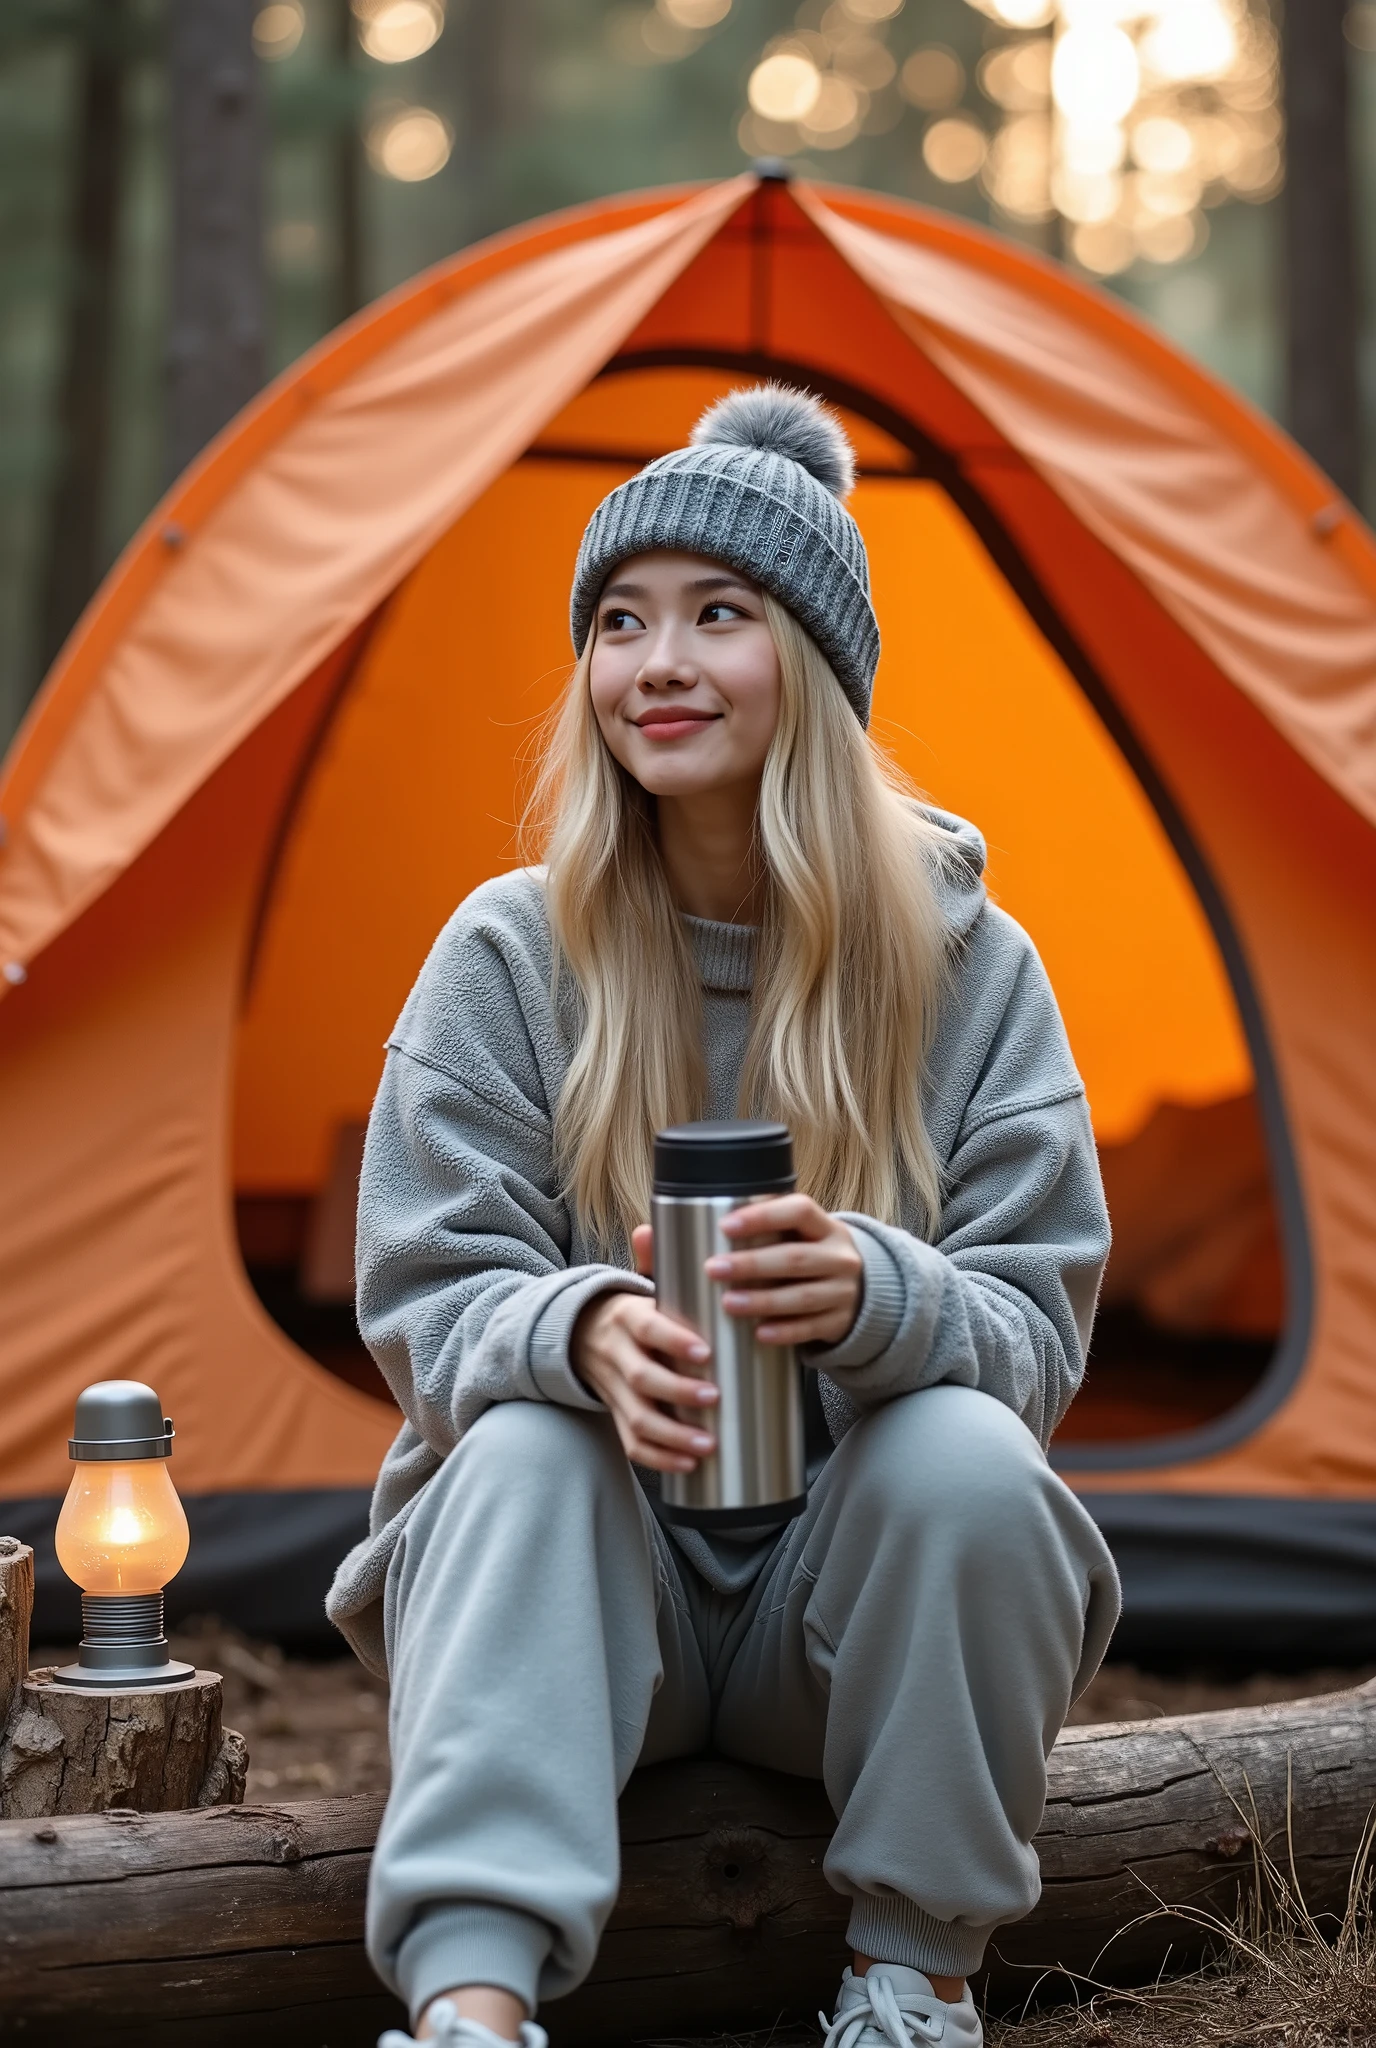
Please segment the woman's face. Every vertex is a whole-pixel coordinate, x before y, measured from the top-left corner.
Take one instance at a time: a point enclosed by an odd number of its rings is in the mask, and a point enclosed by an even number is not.
[[[660,796],[691,796],[742,783],[758,784],[778,719],[780,684],[778,660],[758,589],[740,575],[705,557],[654,551],[629,559],[614,569],[599,599],[590,674],[591,698],[600,729],[614,757],[648,792]]]

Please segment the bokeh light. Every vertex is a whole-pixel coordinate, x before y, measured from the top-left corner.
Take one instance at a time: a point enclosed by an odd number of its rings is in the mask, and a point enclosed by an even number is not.
[[[1052,134],[1050,121],[1042,115],[1023,115],[1004,122],[992,140],[983,176],[984,187],[998,210],[1013,220],[1031,223],[1047,222],[1055,212],[1050,190],[1052,154]]]
[[[1035,29],[1045,27],[1052,21],[1055,11],[1054,0],[971,0],[971,4],[995,21],[1007,27],[1021,29]]]
[[[272,0],[272,4],[262,7],[254,17],[252,32],[255,54],[268,61],[280,61],[292,55],[300,44],[305,30],[305,15],[301,0]]]
[[[376,61],[386,64],[407,62],[423,54],[433,46],[443,31],[444,15],[440,0],[361,0],[355,0],[354,10],[359,18],[359,41],[366,54]]]
[[[1226,72],[1237,53],[1237,41],[1232,22],[1217,0],[1171,0],[1171,4],[1160,9],[1157,20],[1148,28],[1142,43],[1142,59],[1148,72],[1175,82],[1212,80]]]
[[[905,59],[899,77],[900,92],[909,103],[923,111],[944,111],[958,103],[965,89],[965,69],[955,53],[939,44],[918,48]]]
[[[803,139],[814,147],[829,148],[843,147],[858,133],[866,108],[864,96],[852,83],[837,74],[821,77],[818,93],[802,125]]]
[[[1051,93],[1059,112],[1069,121],[1096,125],[1117,124],[1129,113],[1137,100],[1141,71],[1132,38],[1115,26],[1074,27],[1058,38],[1051,67]]]
[[[453,131],[438,113],[423,106],[393,108],[377,116],[368,127],[365,139],[367,154],[374,168],[389,177],[407,183],[421,182],[434,176],[447,164],[453,148]]]
[[[935,177],[946,183],[961,183],[976,177],[984,164],[988,148],[988,140],[982,128],[966,116],[953,116],[935,122],[925,133],[922,146],[924,162]]]
[[[657,0],[657,11],[680,27],[692,31],[704,31],[719,25],[729,15],[732,0]]]
[[[1102,277],[1117,276],[1138,260],[1155,265],[1178,263],[1201,251],[1208,237],[1207,210],[1232,198],[1259,203],[1275,194],[1283,180],[1278,41],[1266,0],[1049,0],[1042,34],[1026,34],[1021,0],[968,0],[969,5],[1010,32],[986,50],[977,70],[978,89],[1002,117],[990,141],[980,180],[996,212],[1015,222],[1046,221],[1059,213],[1068,225],[1067,251],[1085,270]]]
[[[1136,239],[1130,229],[1116,218],[1098,222],[1086,222],[1075,225],[1070,238],[1071,253],[1081,266],[1099,276],[1113,276],[1128,269],[1138,254]]]
[[[764,58],[750,74],[747,95],[751,109],[765,119],[780,122],[797,122],[806,118],[819,99],[822,80],[817,65],[802,51],[782,50]]]
[[[751,156],[833,151],[896,126],[910,107],[929,119],[920,145],[925,170],[945,186],[979,184],[996,218],[1030,229],[1062,219],[1066,228],[1052,242],[1089,273],[1110,279],[1134,266],[1179,264],[1206,246],[1209,209],[1234,200],[1265,201],[1284,181],[1278,38],[1270,0],[965,0],[984,19],[982,52],[971,76],[956,49],[935,41],[891,49],[889,24],[903,11],[904,0],[799,0],[792,28],[764,45],[753,67],[736,133],[741,149]],[[727,0],[655,0],[662,16],[703,24]],[[1349,13],[1365,8],[1371,16],[1376,44],[1376,0],[1350,0]],[[968,97],[973,86],[994,119],[982,122]]]

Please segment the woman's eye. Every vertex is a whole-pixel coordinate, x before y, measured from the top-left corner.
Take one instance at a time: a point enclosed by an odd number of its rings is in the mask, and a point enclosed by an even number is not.
[[[611,632],[617,632],[638,626],[642,623],[633,612],[616,607],[603,615],[603,630]]]
[[[704,607],[699,624],[712,624],[740,618],[745,615],[740,608],[724,601],[717,601]]]

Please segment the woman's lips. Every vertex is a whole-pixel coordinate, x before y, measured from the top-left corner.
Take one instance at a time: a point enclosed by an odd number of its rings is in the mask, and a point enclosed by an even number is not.
[[[649,739],[660,742],[667,742],[685,737],[716,721],[720,714],[685,714],[667,716],[650,716],[636,722],[639,730]]]

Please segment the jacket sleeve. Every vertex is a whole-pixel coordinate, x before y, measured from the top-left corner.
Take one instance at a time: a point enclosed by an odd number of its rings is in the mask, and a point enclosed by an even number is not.
[[[1109,1227],[1087,1104],[1045,970],[1026,936],[1002,916],[966,964],[952,1001],[954,1028],[978,1057],[951,1065],[974,1068],[954,1118],[954,1137],[944,1169],[944,1201],[932,1243],[863,1215],[847,1215],[865,1261],[864,1290],[858,1319],[843,1343],[809,1357],[858,1410],[943,1381],[983,1390],[1013,1409],[1045,1447],[1082,1379],[1098,1290],[1109,1247]]]
[[[650,1291],[649,1283],[614,1265],[568,1265],[571,1226],[554,1167],[551,1122],[510,965],[483,931],[451,930],[443,936],[394,1032],[368,1130],[361,1180],[357,1245],[358,1316],[361,1333],[408,1421],[429,1448],[443,1457],[480,1413],[496,1401],[533,1398],[596,1411],[601,1405],[571,1371],[568,1346],[577,1316],[595,1296],[613,1290]]]

